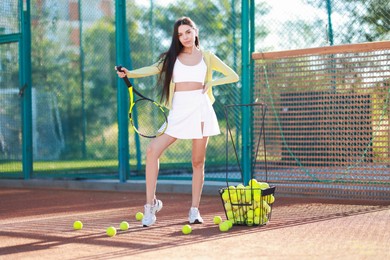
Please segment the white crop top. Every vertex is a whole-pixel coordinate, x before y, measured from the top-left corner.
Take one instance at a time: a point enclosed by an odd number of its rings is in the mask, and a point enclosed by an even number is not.
[[[194,65],[186,65],[182,63],[181,63],[179,59],[176,59],[176,60],[173,71],[173,81],[174,83],[185,82],[199,82],[203,84],[204,84],[204,82],[207,70],[207,66],[203,58],[202,58],[200,62],[198,64]]]

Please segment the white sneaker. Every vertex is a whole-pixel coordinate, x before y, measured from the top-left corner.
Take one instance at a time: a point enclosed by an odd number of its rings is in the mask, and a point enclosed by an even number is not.
[[[156,220],[156,218],[155,214],[161,210],[163,206],[163,204],[161,200],[155,200],[154,205],[148,204],[147,203],[144,207],[144,215],[142,221],[143,226],[146,227],[150,226],[154,224]]]
[[[193,207],[191,207],[189,213],[189,217],[188,219],[190,224],[202,224],[203,222],[203,220],[198,209],[199,208]]]

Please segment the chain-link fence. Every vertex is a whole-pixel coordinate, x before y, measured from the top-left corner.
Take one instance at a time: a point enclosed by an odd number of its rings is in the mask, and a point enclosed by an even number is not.
[[[295,50],[282,52],[260,53],[254,55],[256,62],[256,80],[255,95],[271,107],[266,119],[267,151],[262,150],[268,159],[269,179],[285,188],[290,189],[289,193],[309,193],[319,189],[329,196],[363,199],[368,196],[372,199],[388,199],[390,191],[390,126],[389,122],[390,92],[390,58],[390,41],[379,43],[353,44],[346,46],[330,46],[325,52],[320,47],[299,52]],[[257,168],[257,174],[263,174],[264,170]],[[294,183],[295,192],[290,186]],[[346,191],[341,194],[340,189]]]
[[[115,23],[115,0],[31,0],[31,4],[32,114],[34,176],[77,178],[118,178],[118,165],[117,78],[114,68],[116,64]],[[270,1],[252,1],[254,12],[253,42],[255,52],[313,47],[389,39],[389,6],[385,0],[357,1],[334,1],[296,0]],[[154,63],[169,45],[174,21],[181,16],[190,16],[198,26],[201,48],[212,51],[241,75],[241,1],[185,1],[181,0],[161,1],[141,1],[127,0],[126,5],[126,54],[131,68],[137,68]],[[0,23],[1,87],[0,98],[7,101],[12,89],[21,88],[17,80],[18,67],[11,68],[10,64],[18,64],[18,43],[7,43],[8,35],[18,32],[21,25],[21,1],[3,1],[0,5],[1,18]],[[223,134],[210,139],[206,163],[206,179],[224,179],[225,159],[225,128],[223,108],[227,104],[237,104],[241,102],[241,85],[238,83],[214,88],[216,99],[215,108]],[[5,123],[1,125],[0,140],[5,140],[2,147],[16,147],[12,158],[2,151],[0,173],[19,173],[20,167],[9,167],[10,162],[22,159],[21,146],[21,124],[20,113],[7,105],[2,101],[0,116],[8,123],[15,120],[19,134],[13,137],[4,130]],[[182,140],[177,142],[165,152],[161,160],[161,173],[186,173],[173,178],[190,178],[185,174],[191,172],[191,142]],[[130,166],[132,174],[143,175],[144,153],[148,140],[135,135],[129,128]],[[156,93],[156,76],[134,80],[135,86],[148,96],[155,97]],[[238,148],[241,140],[240,123],[235,128]],[[6,76],[11,69],[13,77]],[[235,159],[233,154],[230,160],[234,164]]]

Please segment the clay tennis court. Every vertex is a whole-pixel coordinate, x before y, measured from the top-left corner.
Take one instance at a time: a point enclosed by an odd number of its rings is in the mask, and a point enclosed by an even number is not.
[[[0,259],[167,259],[390,259],[390,202],[375,203],[340,201],[327,201],[319,199],[278,197],[275,193],[276,200],[273,207],[271,221],[265,226],[257,227],[234,226],[229,232],[221,232],[211,219],[216,215],[224,216],[220,198],[216,195],[203,196],[200,210],[205,221],[204,225],[192,225],[193,231],[190,235],[182,235],[181,228],[186,223],[190,199],[190,195],[162,193],[158,195],[164,203],[164,208],[158,215],[158,221],[153,227],[143,228],[135,219],[135,212],[143,210],[144,192],[108,191],[85,191],[54,189],[36,189],[2,188],[0,192],[1,199],[0,218]],[[107,237],[104,230],[111,225],[119,228],[120,221],[129,221],[130,227],[129,231],[119,231],[115,237]],[[72,230],[74,220],[81,220],[84,225],[82,230]]]

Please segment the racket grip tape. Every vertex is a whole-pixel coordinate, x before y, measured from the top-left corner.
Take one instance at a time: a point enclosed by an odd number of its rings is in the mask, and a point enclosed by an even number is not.
[[[128,87],[132,87],[132,85],[127,76],[126,75],[123,79],[125,82],[127,86]],[[125,72],[122,70],[123,66],[122,65],[118,65],[117,67],[116,65],[116,69],[120,72]]]

